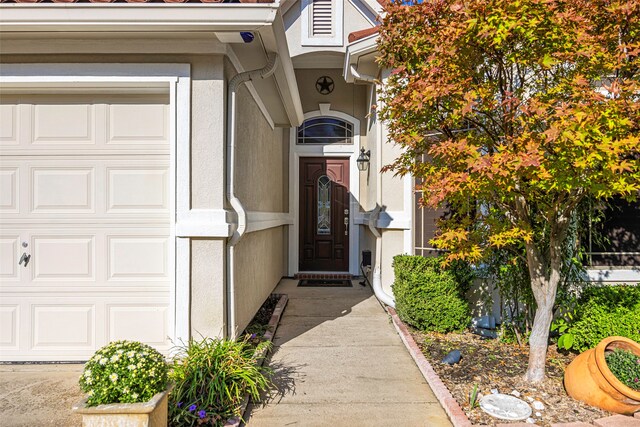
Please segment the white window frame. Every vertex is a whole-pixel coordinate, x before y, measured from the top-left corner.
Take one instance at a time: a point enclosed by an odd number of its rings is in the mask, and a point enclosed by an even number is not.
[[[343,46],[344,42],[343,32],[344,24],[344,0],[332,0],[333,18],[332,27],[334,31],[333,37],[327,37],[313,36],[312,32],[313,6],[313,0],[303,0],[300,2],[301,12],[301,46]]]

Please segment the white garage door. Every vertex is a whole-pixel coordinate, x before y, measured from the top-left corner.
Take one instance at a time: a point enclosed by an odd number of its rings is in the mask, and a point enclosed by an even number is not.
[[[0,354],[1,360],[85,360],[98,348],[112,340],[129,339],[144,341],[161,350],[169,348],[169,289],[173,282],[169,233],[169,133],[168,96],[157,94],[56,94],[3,94],[0,100]]]

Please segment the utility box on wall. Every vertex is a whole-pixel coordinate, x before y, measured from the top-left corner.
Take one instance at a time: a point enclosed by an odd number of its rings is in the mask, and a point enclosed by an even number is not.
[[[362,266],[365,267],[371,267],[371,251],[369,250],[365,250],[363,251],[362,252]]]

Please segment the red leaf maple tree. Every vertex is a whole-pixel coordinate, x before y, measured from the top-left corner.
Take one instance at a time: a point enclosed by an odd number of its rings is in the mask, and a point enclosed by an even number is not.
[[[379,114],[388,125],[390,141],[403,147],[403,154],[384,169],[421,178],[422,204],[431,207],[451,206],[457,214],[439,224],[440,232],[432,243],[448,251],[450,259],[480,260],[487,250],[514,245],[523,246],[537,308],[529,341],[530,351],[526,380],[536,383],[544,379],[549,332],[556,294],[566,256],[562,251],[576,207],[586,198],[606,199],[614,197],[636,200],[640,189],[640,86],[639,82],[640,26],[640,2],[631,0],[427,0],[418,3],[388,2],[379,37],[379,64],[390,72],[384,81],[381,97],[385,106]]]

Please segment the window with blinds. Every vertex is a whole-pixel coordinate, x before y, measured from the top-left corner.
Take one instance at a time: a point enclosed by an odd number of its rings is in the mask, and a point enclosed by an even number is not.
[[[311,23],[311,35],[314,37],[322,37],[324,36],[329,37],[333,36],[333,15],[332,0],[313,0],[312,6]]]

